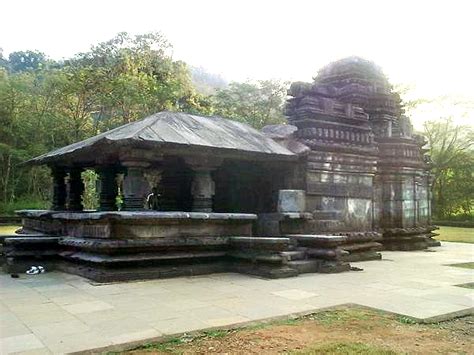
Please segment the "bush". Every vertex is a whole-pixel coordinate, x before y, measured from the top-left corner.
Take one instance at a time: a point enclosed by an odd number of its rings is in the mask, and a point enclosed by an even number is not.
[[[16,201],[7,203],[0,203],[0,215],[14,216],[16,210],[29,209],[48,209],[50,206],[50,202],[46,200],[43,200],[39,198],[23,198]]]

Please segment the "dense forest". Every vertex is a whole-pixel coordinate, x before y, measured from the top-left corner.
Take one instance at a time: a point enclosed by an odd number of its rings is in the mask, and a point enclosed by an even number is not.
[[[59,61],[52,60],[42,53],[28,50],[11,53],[5,58],[0,49],[0,214],[8,214],[20,208],[41,208],[47,206],[50,193],[49,172],[47,168],[26,168],[20,163],[45,152],[81,140],[122,124],[133,121],[162,110],[182,111],[206,115],[213,114],[245,122],[257,128],[270,124],[284,122],[283,109],[288,83],[272,80],[228,83],[220,76],[207,73],[203,68],[194,68],[181,61],[175,61],[171,55],[171,45],[159,32],[133,36],[121,32],[115,37],[71,58]],[[425,126],[425,135],[429,140],[434,169],[434,190],[436,213],[441,217],[459,216],[463,217],[474,214],[474,173],[473,132],[467,127],[456,127],[449,120],[428,122]]]

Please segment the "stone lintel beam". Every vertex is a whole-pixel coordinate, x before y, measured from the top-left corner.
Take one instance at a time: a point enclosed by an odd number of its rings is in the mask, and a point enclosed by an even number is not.
[[[213,197],[215,193],[215,185],[211,173],[222,163],[222,159],[206,158],[199,158],[193,159],[189,158],[185,160],[186,164],[193,170],[193,179],[191,187],[192,203],[192,211],[197,212],[212,212],[213,208]]]
[[[69,169],[69,187],[68,210],[73,211],[82,211],[83,209],[82,199],[82,195],[84,191],[84,184],[82,180],[82,176],[81,175],[84,170],[82,167],[73,167]]]
[[[144,210],[146,194],[149,192],[149,184],[145,176],[145,171],[149,166],[151,164],[145,161],[131,160],[127,161],[122,161],[122,165],[126,168],[126,173],[123,182],[123,191],[124,199],[123,210],[128,211],[137,211]]]
[[[117,176],[118,172],[117,167],[113,166],[103,166],[95,169],[99,176],[100,182],[99,205],[99,211],[113,211],[117,210],[116,199],[118,191]]]
[[[129,149],[122,148],[119,153],[119,159],[125,167],[128,164],[133,164],[133,162],[138,163],[145,163],[152,164],[158,162],[162,162],[164,158],[162,154],[158,154],[154,151],[150,149],[128,148]]]
[[[65,179],[67,174],[65,167],[51,166],[51,173],[53,180],[53,188],[52,205],[51,209],[56,211],[61,210],[66,210],[66,205],[67,191]]]

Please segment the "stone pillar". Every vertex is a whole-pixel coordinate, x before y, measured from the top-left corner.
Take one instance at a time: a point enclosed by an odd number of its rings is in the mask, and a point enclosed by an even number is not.
[[[95,169],[99,175],[100,182],[99,205],[99,211],[113,211],[117,210],[116,201],[117,194],[118,190],[117,179],[117,171],[115,167],[108,166]]]
[[[222,163],[222,159],[214,158],[190,158],[185,159],[186,164],[193,170],[193,178],[191,186],[192,204],[192,211],[197,212],[213,212],[213,197],[215,193],[215,185],[211,173]]]
[[[61,210],[66,210],[66,200],[67,194],[66,185],[65,181],[66,173],[65,169],[60,167],[52,167],[51,172],[53,179],[53,188],[52,205],[51,209],[56,211]]]
[[[68,210],[73,211],[82,211],[83,209],[82,199],[82,195],[84,191],[84,184],[82,180],[81,173],[83,172],[83,168],[70,168],[69,171],[69,187]]]
[[[127,169],[123,183],[123,193],[124,197],[123,210],[128,211],[139,211],[144,210],[146,194],[149,192],[149,185],[144,175],[144,169],[150,165],[145,162],[124,162],[122,163]]]
[[[213,197],[215,193],[215,184],[212,178],[211,173],[214,169],[207,167],[192,167],[194,174],[191,188],[192,200],[192,211],[197,212],[212,212],[213,208]]]
[[[150,169],[144,173],[145,178],[151,188],[151,195],[147,198],[146,205],[146,209],[153,210],[157,211],[161,209],[160,202],[161,202],[161,198],[158,186],[159,186],[162,176],[162,171],[158,169]]]

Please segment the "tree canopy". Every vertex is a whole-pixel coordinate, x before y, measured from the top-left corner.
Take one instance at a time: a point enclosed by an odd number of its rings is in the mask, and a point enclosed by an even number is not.
[[[284,101],[285,85],[274,81],[251,83],[233,83],[229,86],[219,77],[212,78],[201,70],[193,70],[193,76],[187,64],[173,59],[171,53],[171,45],[161,33],[155,32],[134,36],[121,32],[109,40],[95,45],[88,51],[62,61],[50,60],[45,53],[29,50],[13,52],[6,59],[0,49],[0,213],[4,205],[23,198],[45,200],[49,194],[49,174],[47,169],[20,169],[19,163],[48,151],[86,138],[115,127],[163,110],[178,111],[209,115],[216,114],[246,122],[259,128],[268,123],[280,122],[282,118],[281,108]],[[218,83],[213,90],[207,89],[207,94],[196,88],[193,77],[210,85]]]
[[[432,170],[433,180],[432,189],[434,196],[434,212],[437,217],[442,218],[448,218],[452,216],[469,216],[474,214],[474,132],[472,128],[468,126],[455,126],[450,118],[446,118],[442,120],[426,122],[424,126],[424,134],[427,138],[432,164]]]

